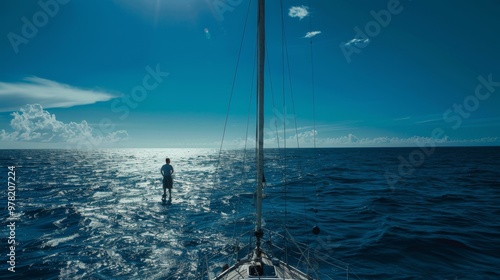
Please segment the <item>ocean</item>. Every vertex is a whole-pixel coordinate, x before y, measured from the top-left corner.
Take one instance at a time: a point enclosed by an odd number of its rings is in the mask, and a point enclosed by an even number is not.
[[[235,237],[253,228],[254,157],[255,151],[199,149],[104,149],[100,150],[0,150],[2,191],[1,232],[1,279],[192,279],[198,274],[204,261],[203,256],[234,242]],[[311,257],[320,252],[349,264],[350,279],[500,279],[500,147],[458,147],[438,148],[366,148],[266,149],[266,186],[263,212],[265,228],[287,228],[296,240],[311,246]],[[174,185],[171,201],[163,204],[160,169],[165,160],[168,156],[175,170]],[[330,267],[318,267],[327,275],[338,276]],[[318,235],[311,234],[314,225],[322,229]]]

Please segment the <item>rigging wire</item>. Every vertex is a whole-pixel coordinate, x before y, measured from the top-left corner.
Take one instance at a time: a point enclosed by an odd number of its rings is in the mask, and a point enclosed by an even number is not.
[[[214,189],[217,183],[218,176],[222,158],[222,153],[226,132],[232,101],[234,93],[234,90],[240,62],[243,45],[244,40],[247,28],[248,20],[250,11],[250,7],[251,1],[249,1],[248,4],[243,30],[239,47],[235,69],[231,86],[230,95],[227,107],[222,136],[222,137],[218,153],[217,161],[211,189],[212,193],[214,192]],[[246,139],[245,144],[244,159],[246,154]],[[233,238],[234,240],[235,229],[234,227],[233,232]],[[238,196],[237,208],[240,201]],[[208,219],[204,221],[208,223]],[[248,140],[248,134],[246,138]]]
[[[292,106],[292,112],[294,123],[295,132],[297,148],[300,148],[298,132],[297,120],[296,116],[295,105],[293,90],[292,81],[290,62],[287,43],[285,27],[284,23],[282,18],[282,31],[283,49],[285,53],[286,60],[283,61],[283,68],[286,61],[288,73],[289,88],[290,92],[290,98]],[[283,80],[283,92],[285,87],[284,82],[284,77]],[[286,111],[284,112],[285,116],[285,120],[286,118]],[[283,77],[285,76],[284,73],[284,69],[283,72]]]
[[[311,36],[310,39],[310,54],[311,68],[311,72],[312,102],[313,122],[313,147],[316,148],[316,121],[315,102],[315,88],[314,83],[315,85],[314,78],[314,70],[313,49],[313,36]],[[309,31],[312,32],[312,23],[311,16],[309,16]],[[309,1],[309,8],[311,5],[310,0]]]
[[[288,210],[287,195],[287,191],[288,186],[286,174],[287,165],[286,138],[286,108],[285,79],[285,66],[284,59],[285,55],[284,50],[284,46],[286,45],[285,41],[284,30],[284,15],[283,2],[284,1],[280,0],[281,27],[281,31],[282,49],[282,88],[283,108],[284,112],[283,125],[283,154],[284,152],[283,161],[283,175],[284,195],[284,199],[285,203],[284,208],[284,224],[285,232],[287,227],[288,221],[287,223],[288,218],[287,214]],[[285,255],[286,261],[288,264],[288,248],[287,241],[286,237],[284,241],[285,243]]]
[[[250,9],[250,5],[251,1],[249,1],[249,5],[248,6],[246,15],[245,20],[242,37],[240,43],[237,59],[235,71],[233,77],[230,93],[230,96],[227,108],[224,125],[222,138],[219,150],[219,162],[218,160],[216,171],[217,171],[219,166],[221,155],[222,150],[224,142],[229,115],[230,110],[233,96],[234,92],[234,89],[240,61],[241,57],[241,52],[243,47],[244,37],[245,37],[248,20],[249,13]]]
[[[310,40],[310,50],[311,72],[311,81],[312,103],[313,125],[313,147],[316,152],[316,133],[317,135],[316,127],[316,123],[315,100],[315,93],[314,72],[314,68],[313,45],[313,38],[311,35]],[[317,184],[316,183],[314,184],[315,188],[315,207],[314,211],[315,213],[314,218],[315,228],[317,223],[318,203],[318,194],[319,196]],[[312,32],[312,23],[311,16],[309,16],[309,32]],[[316,161],[314,161],[315,165],[315,170],[317,170],[316,165],[317,167]],[[311,7],[311,0],[309,0],[309,7]]]
[[[293,88],[291,71],[289,55],[287,42],[286,35],[285,26],[283,18],[282,18],[282,38],[283,46],[282,48],[284,51],[282,59],[283,59],[283,77],[285,77],[285,72],[284,68],[286,62],[286,67],[288,76],[290,95],[290,100],[292,105],[293,117],[295,133],[295,137],[297,148],[300,148],[299,134],[298,130],[297,119],[297,115],[295,111],[295,104]],[[307,224],[307,214],[306,203],[307,202],[303,201],[303,216]],[[303,161],[298,161],[299,166],[297,167],[299,171],[304,170]],[[302,194],[305,198],[308,194],[306,191],[303,183],[301,188]],[[285,204],[287,200],[286,195],[288,190],[287,186],[286,177],[285,178]],[[287,143],[286,132],[286,126],[284,129],[284,136],[285,148]],[[283,92],[285,92],[285,84],[283,78]],[[283,17],[283,6],[282,8],[282,17]],[[285,159],[286,161],[286,149],[285,151]],[[286,163],[285,161],[285,171],[286,173]],[[283,98],[285,99],[285,93]]]
[[[239,185],[241,190],[247,179],[248,174],[245,170],[247,162],[247,153],[248,149],[247,147],[248,143],[248,139],[250,127],[250,123],[251,107],[253,99],[253,89],[254,83],[251,83],[250,90],[248,106],[247,111],[247,118],[246,131],[244,143],[242,165],[242,173],[246,176],[241,176],[240,184]],[[235,219],[233,227],[233,235],[232,240],[236,239],[235,238],[236,234],[237,215],[233,218]],[[236,213],[238,212],[237,210],[240,205],[241,201],[241,195],[238,196],[235,208]],[[256,68],[256,64],[255,62],[252,72],[252,77],[255,77]],[[240,230],[238,236],[242,236],[244,228],[240,226]],[[253,61],[256,62],[256,54]],[[238,194],[242,194],[242,191],[239,191]]]
[[[243,166],[242,170],[245,171],[245,168],[247,160],[247,151],[248,139],[250,127],[250,123],[251,107],[253,99],[254,83],[252,82],[250,87],[250,91],[247,112],[247,119],[245,139],[244,143],[243,156],[243,160],[242,164]],[[257,45],[256,43],[255,48],[254,62],[253,64],[252,77],[256,78],[255,77],[256,72],[257,50]],[[240,187],[243,186],[248,176],[241,176]],[[236,230],[236,225],[237,223],[235,219],[233,230],[233,239],[235,238]],[[239,207],[241,199],[239,194],[238,196],[236,207],[236,209]],[[244,228],[240,226],[240,232],[238,236],[242,236]],[[242,172],[246,175],[247,175],[247,172]],[[236,215],[235,218],[236,220]]]
[[[267,65],[268,66],[269,84],[270,87],[272,104],[274,121],[274,126],[276,134],[277,146],[279,150],[280,148],[279,134],[278,123],[278,117],[277,115],[275,101],[273,88],[271,71],[269,59],[266,59]]]

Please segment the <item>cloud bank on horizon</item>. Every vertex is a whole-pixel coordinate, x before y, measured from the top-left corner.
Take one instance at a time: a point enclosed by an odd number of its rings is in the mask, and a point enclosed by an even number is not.
[[[48,112],[39,104],[29,104],[21,108],[19,112],[12,113],[13,118],[9,124],[14,131],[8,132],[3,129],[0,132],[0,140],[4,141],[50,143],[66,143],[68,147],[95,148],[123,141],[128,139],[128,133],[124,130],[117,131],[105,134],[94,132],[91,126],[84,120],[79,123],[72,122],[66,123],[57,120],[55,115]]]
[[[439,139],[431,137],[418,136],[402,137],[389,137],[385,136],[373,137],[358,137],[351,133],[337,137],[327,137],[321,136],[321,133],[316,130],[303,130],[303,131],[286,137],[286,143],[296,143],[298,139],[301,148],[317,147],[321,148],[342,147],[427,147],[450,146],[459,146],[469,144],[485,145],[498,144],[500,141],[500,137],[488,137],[468,139],[456,139],[445,136]],[[224,146],[228,148],[241,148],[254,145],[256,140],[253,138],[246,139],[240,138],[231,140],[225,142]],[[276,147],[277,140],[273,133],[269,133],[264,140],[266,147]],[[283,147],[283,138],[279,137],[280,146]],[[298,148],[292,145],[286,145],[291,148]]]
[[[0,82],[0,97],[3,101],[0,107],[0,112],[16,111],[28,104],[36,103],[46,108],[65,108],[80,105],[84,105],[93,104],[97,102],[106,101],[118,97],[118,95],[103,91],[95,90],[90,90],[78,88],[65,84],[37,77],[25,77],[22,82],[16,83]]]
[[[55,115],[48,112],[39,104],[27,104],[19,111],[11,114],[12,118],[10,125],[13,131],[0,130],[0,140],[14,142],[56,144],[58,148],[88,148],[111,147],[115,144],[124,142],[129,139],[127,131],[123,130],[105,134],[99,131],[94,131],[92,127],[84,120],[79,123],[72,122],[66,123],[57,120]],[[322,137],[317,130],[299,129],[303,131],[286,137],[287,143],[300,143],[300,147],[381,147],[426,146],[477,144],[483,145],[500,143],[500,137],[491,137],[468,139],[452,139],[446,136],[440,139],[429,137],[415,136],[403,138],[399,137],[358,137],[351,133],[337,137]],[[241,139],[227,140],[224,147],[242,148],[252,144],[256,140],[251,138]],[[264,140],[269,147],[276,145],[276,139],[271,132]],[[283,144],[283,138],[279,137],[279,142]],[[215,146],[221,143],[214,143]]]
[[[449,145],[458,145],[474,143],[477,144],[485,144],[498,143],[500,139],[499,137],[489,137],[470,139],[452,139],[447,136],[438,139],[431,137],[418,136],[404,137],[389,137],[385,136],[375,137],[358,137],[351,133],[344,136],[323,138],[318,136],[318,131],[313,130],[300,133],[296,136],[291,136],[286,140],[291,143],[297,136],[301,144],[305,146],[312,146],[314,139],[318,147],[387,147],[422,146],[439,146],[444,144]]]

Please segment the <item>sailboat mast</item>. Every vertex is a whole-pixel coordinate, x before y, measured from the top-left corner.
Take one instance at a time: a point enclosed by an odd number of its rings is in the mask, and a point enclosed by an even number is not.
[[[257,143],[257,152],[256,156],[257,160],[257,178],[256,201],[256,220],[255,233],[257,241],[257,250],[260,246],[260,239],[262,236],[261,220],[262,214],[262,195],[263,189],[264,167],[264,152],[263,148],[264,126],[264,73],[265,51],[265,0],[258,0],[258,28],[257,32],[258,48],[258,58],[257,97],[257,137],[256,135]]]

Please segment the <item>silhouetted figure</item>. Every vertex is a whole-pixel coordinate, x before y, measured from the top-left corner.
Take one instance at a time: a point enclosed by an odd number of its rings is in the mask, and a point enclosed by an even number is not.
[[[170,159],[166,157],[166,164],[161,167],[161,173],[163,176],[163,191],[164,189],[163,199],[166,200],[166,189],[170,190],[169,191],[169,199],[171,199],[171,191],[173,184],[172,174],[174,173],[174,169],[173,168],[170,164]]]

